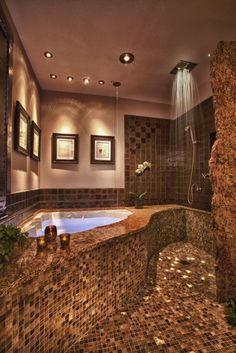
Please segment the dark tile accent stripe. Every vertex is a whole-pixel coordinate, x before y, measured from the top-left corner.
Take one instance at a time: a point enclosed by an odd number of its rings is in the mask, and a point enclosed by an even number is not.
[[[44,189],[40,190],[40,204],[41,208],[83,208],[106,207],[110,207],[119,206],[123,205],[124,195],[124,189],[106,188],[102,189]]]
[[[11,194],[7,194],[7,201],[6,199],[7,210],[6,212],[8,216],[4,221],[8,223],[17,224],[21,222],[24,219],[30,216],[33,212],[39,208],[40,204],[40,191],[41,190],[38,189],[34,190],[16,193]]]
[[[107,207],[124,206],[124,189],[118,188],[106,188],[104,189],[40,189],[11,194],[7,194],[7,210],[8,218],[4,221],[16,224],[28,216],[34,211],[40,208],[46,208],[50,209],[55,208],[63,209],[68,208],[86,208]]]

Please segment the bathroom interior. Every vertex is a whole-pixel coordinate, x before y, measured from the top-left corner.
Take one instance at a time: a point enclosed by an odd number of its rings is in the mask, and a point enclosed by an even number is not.
[[[236,353],[236,25],[236,0],[179,0],[76,0],[0,0],[0,7],[0,317],[0,353]]]

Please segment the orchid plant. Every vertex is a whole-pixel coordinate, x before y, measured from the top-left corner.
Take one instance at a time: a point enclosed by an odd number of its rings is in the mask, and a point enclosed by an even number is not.
[[[140,163],[135,171],[136,176],[142,176],[146,171],[151,169],[151,163],[147,161],[146,161],[141,164]],[[131,197],[135,199],[140,201],[144,199],[147,194],[147,191],[140,193],[131,192],[129,193]],[[141,206],[140,208],[142,208]]]
[[[144,162],[143,163],[138,165],[138,167],[135,172],[137,176],[139,176],[143,175],[143,174],[146,170],[150,170],[151,168],[151,163],[146,161]]]

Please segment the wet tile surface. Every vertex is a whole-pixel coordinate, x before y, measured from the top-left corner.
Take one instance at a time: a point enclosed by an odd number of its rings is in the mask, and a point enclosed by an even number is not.
[[[148,285],[129,303],[117,313],[110,316],[90,331],[87,335],[71,352],[76,353],[146,353],[150,352],[171,353],[236,353],[236,329],[228,325],[225,320],[224,307],[216,302],[216,292],[214,270],[214,258],[186,243],[177,243],[169,246],[160,254],[159,258],[152,257],[148,277]]]

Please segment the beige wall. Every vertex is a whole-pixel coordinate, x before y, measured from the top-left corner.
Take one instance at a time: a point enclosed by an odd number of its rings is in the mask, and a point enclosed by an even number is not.
[[[87,95],[45,91],[41,95],[41,113],[42,141],[40,171],[40,188],[109,188],[124,187],[124,115],[129,114],[159,118],[169,118],[170,110],[168,105],[142,102],[124,99],[119,99],[117,119],[115,117],[115,98],[109,97]],[[79,165],[74,165],[56,164],[52,165],[51,160],[51,138],[53,133],[78,133],[80,138]],[[103,165],[90,165],[90,134],[105,135],[115,135],[116,139],[116,162],[115,166]]]
[[[15,103],[18,99],[32,119],[40,126],[40,105],[39,86],[36,79],[30,64],[20,40],[17,32],[4,2],[2,2],[1,5],[13,38],[12,57],[11,61],[10,76],[12,87],[10,102],[10,110],[8,126],[8,144],[10,150],[8,164],[10,171],[10,177],[8,181],[8,191],[12,193],[17,192],[35,189],[39,188],[39,163],[15,151],[14,150],[14,135],[13,131]]]
[[[38,88],[27,62],[24,54],[18,44],[19,43],[14,43],[13,52],[13,70],[12,93],[12,103],[13,107],[12,111],[14,115],[15,102],[18,100],[29,114],[32,120],[36,122],[40,127],[40,117],[39,113],[40,109],[40,101]],[[15,151],[12,144],[11,165],[11,193],[16,192],[30,190],[39,188],[39,165],[40,163]]]

